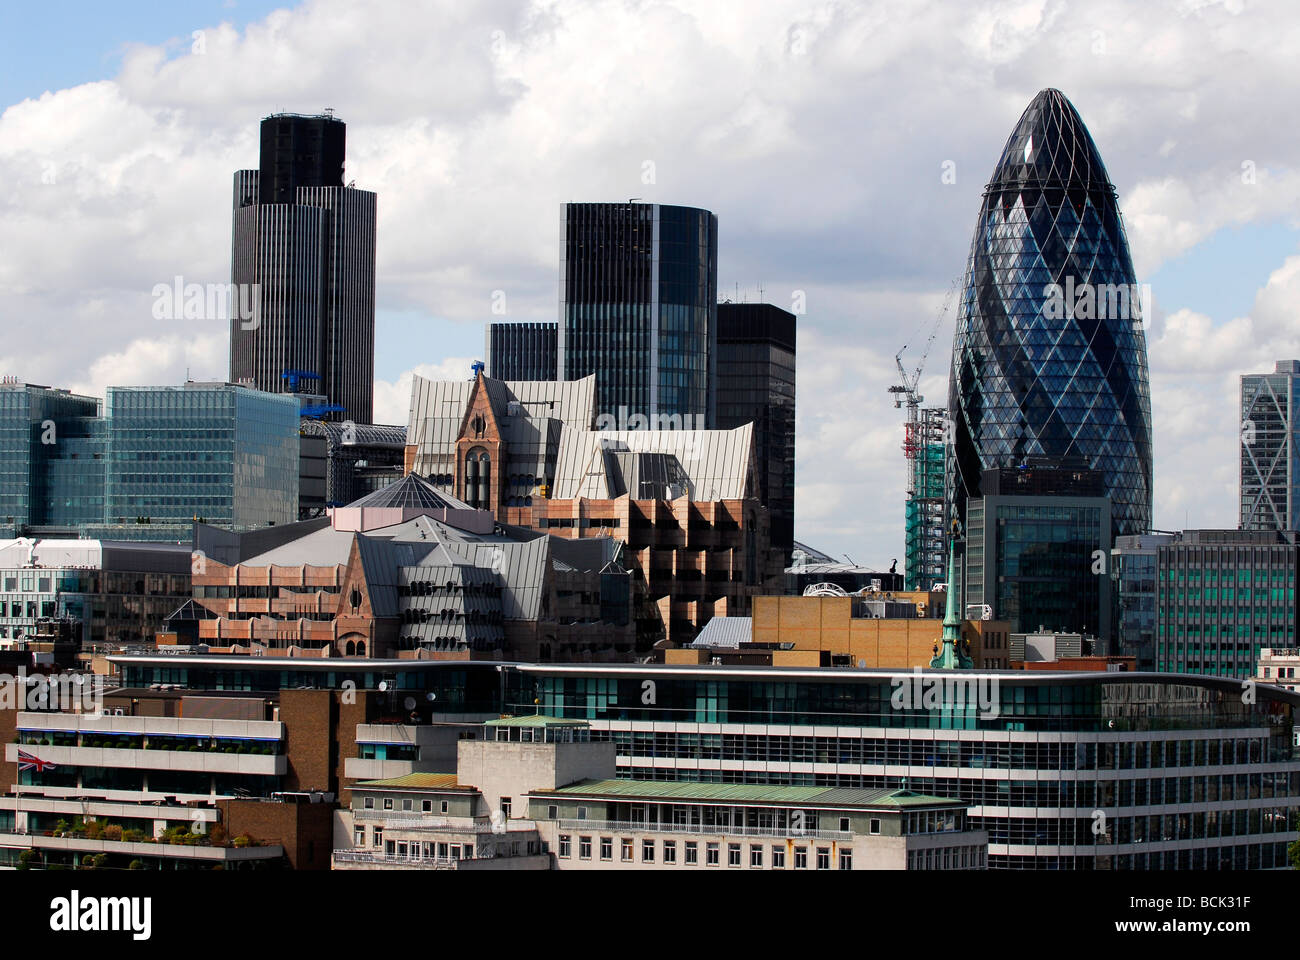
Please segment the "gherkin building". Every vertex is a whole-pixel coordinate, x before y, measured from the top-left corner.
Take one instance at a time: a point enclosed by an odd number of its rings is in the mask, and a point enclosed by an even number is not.
[[[1115,536],[1146,533],[1151,523],[1152,461],[1149,380],[1139,293],[1116,197],[1094,141],[1073,105],[1056,89],[1045,89],[1034,98],[1011,133],[985,192],[971,247],[954,341],[949,400],[951,428],[946,484],[950,515],[964,521],[966,499],[980,496],[981,470],[1024,467],[1027,462],[1087,460],[1111,500]]]

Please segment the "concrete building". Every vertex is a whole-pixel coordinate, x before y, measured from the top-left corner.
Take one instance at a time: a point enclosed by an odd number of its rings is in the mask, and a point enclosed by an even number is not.
[[[1300,750],[1293,721],[1300,694],[1262,683],[1248,699],[1235,678],[1120,672],[882,670],[643,664],[539,664],[158,654],[114,657],[123,688],[105,699],[111,719],[151,725],[112,731],[111,743],[95,742],[99,729],[76,728],[74,743],[11,742],[29,736],[44,740],[84,722],[67,711],[11,710],[0,701],[0,738],[9,741],[0,771],[0,816],[38,798],[67,804],[127,801],[152,814],[163,806],[219,811],[224,800],[271,798],[277,793],[331,794],[351,809],[359,780],[392,779],[414,773],[454,774],[462,736],[472,736],[485,720],[535,715],[588,724],[590,741],[614,748],[614,786],[544,784],[551,793],[575,785],[591,799],[585,820],[594,821],[593,803],[680,804],[693,788],[710,785],[756,802],[752,787],[803,787],[805,805],[827,803],[826,791],[910,791],[961,805],[971,829],[988,833],[988,866],[997,869],[1285,869],[1287,845],[1300,838]],[[489,789],[514,820],[533,820],[541,840],[546,820],[583,820],[533,809],[531,787],[500,783]],[[591,836],[595,862],[601,838],[641,840],[642,834],[554,829],[570,835],[577,855],[581,836]],[[0,843],[12,860],[33,844],[31,835],[1,832]],[[19,749],[59,768],[17,772]],[[667,839],[683,839],[675,829],[654,836],[657,862]],[[692,803],[733,806],[722,797],[694,794]],[[210,723],[234,718],[247,721],[242,733]],[[638,813],[613,810],[614,823],[638,823]],[[179,735],[198,735],[185,750],[168,749]],[[214,699],[253,706],[206,708],[201,704]],[[1103,833],[1094,833],[1097,808],[1108,812]],[[503,728],[522,742],[528,723]],[[774,792],[754,806],[782,806]],[[854,869],[865,854],[852,839]],[[617,793],[629,781],[638,783],[632,796]]]
[[[84,650],[100,644],[127,644],[150,643],[166,617],[190,597],[191,550],[187,546],[119,541],[42,539],[0,540],[0,648],[7,648],[37,635],[39,620],[68,620],[73,638]]]
[[[1292,648],[1263,648],[1260,653],[1260,657],[1254,678],[1255,682],[1274,684],[1293,692],[1300,690],[1300,676],[1297,672],[1300,668],[1300,649]]]
[[[974,869],[986,866],[987,834],[969,828],[962,804],[903,790],[862,791],[788,787],[737,787],[615,779],[615,744],[592,740],[587,722],[527,714],[488,721],[479,733],[459,741],[455,773],[416,774],[355,784],[350,807],[339,812],[333,857],[335,869],[685,869],[718,867],[756,869]]]

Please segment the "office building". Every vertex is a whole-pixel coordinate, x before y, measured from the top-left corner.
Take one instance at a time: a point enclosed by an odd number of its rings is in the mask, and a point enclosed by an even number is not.
[[[289,522],[297,518],[299,460],[298,405],[295,399],[225,383],[190,382],[179,386],[109,387],[106,402],[25,384],[0,385],[0,428],[12,459],[4,463],[11,483],[2,493],[9,510],[2,527],[12,536],[171,541],[189,540],[194,519],[242,530]]]
[[[1242,375],[1241,382],[1240,528],[1244,530],[1300,530],[1300,451],[1297,416],[1298,385],[1300,381],[1300,360],[1276,361],[1274,373]]]
[[[745,785],[823,790],[906,790],[962,803],[970,829],[988,833],[988,866],[997,869],[1285,869],[1287,845],[1299,839],[1300,769],[1293,719],[1300,695],[1263,683],[1246,699],[1236,678],[1119,672],[874,670],[617,664],[501,664],[453,661],[171,655],[112,656],[123,686],[110,705],[124,717],[0,709],[0,732],[7,741],[0,801],[0,845],[8,858],[31,846],[32,833],[4,829],[24,822],[39,799],[63,816],[85,812],[80,803],[131,802],[154,819],[212,817],[237,786],[255,799],[286,791],[321,792],[350,807],[357,782],[420,773],[456,773],[452,758],[469,723],[535,714],[587,723],[591,741],[614,743],[616,780],[715,786],[745,794]],[[121,722],[126,736],[196,736],[193,751],[163,753],[131,740],[117,752],[84,740],[89,723]],[[282,724],[265,730],[200,729],[204,698],[255,704],[247,719]],[[897,704],[899,690],[943,678],[964,678],[972,687],[963,703],[946,692],[934,706]],[[60,765],[53,773],[14,772],[18,748]],[[531,810],[505,789],[464,777],[486,795],[512,796],[510,820]],[[224,741],[252,736],[272,751],[260,754]],[[82,741],[42,744],[56,729],[82,736]],[[1097,833],[1097,808],[1109,813]],[[151,803],[171,797],[174,808]],[[22,798],[11,785],[21,776]]]
[[[325,396],[329,418],[369,424],[372,420],[374,360],[376,195],[343,182],[346,124],[330,115],[306,116],[279,113],[261,121],[260,169],[239,171],[234,175],[231,278],[236,300],[253,305],[252,317],[230,310],[230,380],[275,393],[297,393],[300,380],[309,382],[313,393]]]
[[[1271,648],[1262,648],[1254,678],[1255,682],[1278,685],[1291,692],[1300,691],[1300,651],[1297,647]]]
[[[1042,630],[1084,633],[1101,639],[1101,652],[1108,652],[1112,625],[1111,584],[1108,567],[1112,534],[1111,506],[1100,474],[1075,463],[1032,460],[1020,467],[985,471],[981,484],[984,494],[967,502],[964,597],[965,609],[987,606],[993,619],[1009,621],[1013,634]]]
[[[633,651],[630,575],[619,565],[619,544],[606,537],[575,543],[531,531],[497,532],[491,515],[441,493],[415,475],[408,476],[324,517],[242,535],[198,525],[194,544],[202,559],[193,577],[195,601],[215,616],[198,620],[198,640],[209,647],[304,656],[475,659],[629,659]]]
[[[0,541],[0,648],[32,641],[40,631],[40,620],[67,620],[72,638],[85,650],[97,645],[151,643],[167,617],[190,596],[191,551],[187,545],[88,540],[21,539]]]
[[[406,428],[402,426],[372,425],[303,418],[300,423],[299,520],[322,516],[327,508],[345,505],[401,479],[405,471]]]
[[[664,662],[705,664],[712,662],[782,666],[886,668],[890,669],[927,668],[942,646],[944,594],[935,594],[936,602],[916,601],[905,595],[875,593],[863,595],[761,596],[753,598],[751,617],[715,617],[687,649],[665,651]],[[961,648],[979,669],[1009,669],[1008,623],[989,620],[963,620],[959,625]]]
[[[796,316],[771,304],[723,303],[717,304],[716,385],[716,428],[730,429],[750,423],[754,425],[759,500],[768,510],[773,547],[781,551],[783,564],[790,565],[794,546]],[[940,498],[942,494],[942,474],[940,470]]]
[[[1173,534],[1151,534],[1130,537],[1117,537],[1111,552],[1111,579],[1116,602],[1113,636],[1117,655],[1134,657],[1137,670],[1155,671],[1156,602],[1158,578],[1158,548],[1173,541]]]
[[[557,347],[558,325],[553,322],[503,322],[487,324],[485,339],[486,375],[494,379],[509,381],[548,381],[557,379]]]
[[[559,315],[556,350],[558,378],[574,381],[597,374],[596,412],[610,417],[641,416],[658,425],[661,417],[673,418],[676,429],[710,427],[714,425],[717,327],[717,217],[706,210],[629,201],[625,203],[564,203],[560,213],[561,258]]]
[[[107,414],[110,426],[110,452],[106,480],[104,529],[111,532],[143,526],[178,528],[186,540],[195,517],[206,523],[241,530],[291,522],[297,517],[299,464],[298,409],[293,399],[225,383],[190,382],[176,387],[108,387]]]
[[[102,401],[46,386],[22,383],[8,377],[0,386],[0,533],[13,537],[32,527],[65,522],[98,522],[103,515],[105,457],[103,449],[95,446],[93,424],[102,418]]]
[[[949,401],[953,432],[946,487],[951,514],[965,521],[967,501],[981,496],[985,470],[1016,467],[1032,457],[1080,457],[1103,478],[1102,496],[1109,497],[1115,536],[1141,535],[1150,530],[1152,478],[1151,420],[1145,336],[1134,272],[1116,197],[1095,144],[1074,107],[1058,90],[1046,89],[1033,99],[1014,129],[987,185],[973,238],[954,339]]]
[[[1300,545],[1295,531],[1187,530],[1157,547],[1157,580],[1155,650],[1156,670],[1244,679],[1254,676],[1263,649],[1294,647],[1296,635],[1296,574],[1300,564]]]
[[[625,545],[620,559],[633,576],[639,653],[644,657],[660,639],[687,644],[712,616],[747,614],[749,598],[779,579],[780,555],[770,546],[767,513],[758,500],[752,425],[715,431],[636,428],[591,429],[599,376],[560,382],[501,382],[479,373],[473,381],[435,382],[414,378],[408,451],[413,473],[427,478],[437,489],[493,514],[498,522],[567,538],[611,537]]]

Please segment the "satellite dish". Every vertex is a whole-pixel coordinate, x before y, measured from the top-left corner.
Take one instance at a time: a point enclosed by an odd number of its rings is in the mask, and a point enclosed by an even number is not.
[[[408,710],[413,710],[415,707],[417,702],[414,697],[407,697],[404,701],[404,707]]]
[[[436,700],[436,693],[431,692],[427,694],[427,699],[432,702]]]
[[[381,681],[378,685],[378,690],[385,693],[388,689],[388,681]]]

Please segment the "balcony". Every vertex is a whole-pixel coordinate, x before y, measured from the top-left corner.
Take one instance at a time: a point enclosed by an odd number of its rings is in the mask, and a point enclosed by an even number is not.
[[[11,743],[6,745],[5,760],[16,764],[18,750],[23,746],[27,751],[38,750],[40,759],[63,766],[117,769],[134,769],[283,776],[287,773],[287,756],[280,754],[235,754],[213,751],[177,751],[171,750],[66,746],[35,746]]]
[[[190,859],[216,862],[279,859],[285,854],[281,845],[253,846],[244,847],[126,841],[47,836],[42,834],[7,831],[0,834],[0,846],[65,851],[76,853],[113,853],[135,857],[164,857],[176,859]]]

